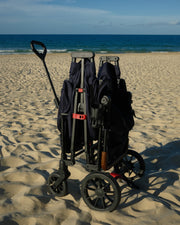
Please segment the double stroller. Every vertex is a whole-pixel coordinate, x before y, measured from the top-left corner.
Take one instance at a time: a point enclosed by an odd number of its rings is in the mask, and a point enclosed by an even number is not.
[[[117,208],[121,197],[121,193],[119,185],[117,181],[119,179],[125,180],[130,187],[137,187],[133,182],[137,177],[141,177],[145,170],[145,166],[143,158],[137,152],[128,149],[128,135],[134,124],[134,112],[131,105],[132,101],[132,97],[131,93],[127,91],[125,80],[120,78],[119,57],[115,56],[101,56],[99,59],[99,70],[96,77],[95,60],[94,62],[95,54],[92,52],[74,52],[71,54],[72,58],[69,79],[64,81],[61,93],[60,100],[58,99],[45,62],[45,58],[47,51],[46,47],[43,43],[36,41],[31,41],[31,47],[35,54],[42,60],[54,94],[56,104],[58,108],[58,117],[57,124],[60,132],[61,150],[61,157],[58,170],[50,174],[47,182],[50,193],[61,197],[66,195],[68,191],[67,181],[70,174],[67,166],[73,166],[76,162],[76,157],[83,157],[85,167],[89,173],[81,182],[81,194],[85,203],[92,209],[102,211],[112,211]],[[36,49],[40,46],[44,49],[41,51]]]

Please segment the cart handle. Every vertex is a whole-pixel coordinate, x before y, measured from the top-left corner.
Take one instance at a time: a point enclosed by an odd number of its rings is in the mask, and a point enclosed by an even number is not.
[[[31,47],[33,52],[43,61],[44,61],[47,51],[47,49],[45,45],[41,42],[33,40],[31,42]],[[42,53],[38,51],[35,47],[35,45],[39,45],[43,48],[43,52]]]
[[[47,48],[46,47],[43,43],[38,41],[32,40],[31,42],[31,46],[32,50],[42,61],[46,71],[46,73],[48,77],[52,90],[54,94],[56,107],[58,108],[59,106],[59,100],[56,93],[54,86],[51,79],[50,74],[46,65],[45,61],[45,57],[47,52]],[[43,48],[43,52],[42,53],[38,51],[35,47],[35,45],[39,45]]]

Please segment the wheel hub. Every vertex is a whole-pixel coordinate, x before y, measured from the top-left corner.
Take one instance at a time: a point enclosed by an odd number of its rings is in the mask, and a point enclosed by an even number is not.
[[[95,192],[97,196],[97,197],[101,198],[105,196],[105,193],[103,189],[98,188],[98,190],[97,188]]]

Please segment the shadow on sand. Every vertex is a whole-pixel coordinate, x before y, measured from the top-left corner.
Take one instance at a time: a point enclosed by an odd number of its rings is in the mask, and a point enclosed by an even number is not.
[[[166,190],[169,186],[173,186],[178,179],[179,181],[179,175],[177,171],[180,167],[180,140],[166,144],[165,146],[155,147],[150,148],[145,150],[142,154],[143,158],[145,159],[146,169],[144,176],[135,182],[139,187],[140,189],[136,190],[130,188],[125,185],[121,186],[122,190],[122,197],[121,202],[119,206],[119,209],[125,208],[141,201],[146,198],[150,198],[155,201],[159,202],[169,209],[173,206],[173,208],[179,208],[179,210],[175,210],[180,216],[180,209],[179,204],[175,203],[180,201],[180,197],[173,192],[175,201],[168,199],[161,193]]]

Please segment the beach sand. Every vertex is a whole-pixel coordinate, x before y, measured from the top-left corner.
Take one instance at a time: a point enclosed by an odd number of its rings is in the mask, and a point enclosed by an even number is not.
[[[80,184],[82,180],[88,173],[79,161],[73,166],[69,168],[71,175],[68,180],[69,194],[62,198],[50,196],[46,191],[46,181],[48,177],[58,166],[61,149],[57,127],[57,110],[54,103],[54,98],[42,62],[34,55],[0,55],[0,183],[0,225],[53,225],[96,224],[109,225],[116,224],[135,225],[180,224],[180,94],[180,53],[148,53],[146,54],[120,54],[121,77],[125,79],[129,90],[133,95],[133,107],[136,113],[135,125],[129,136],[130,148],[141,154],[146,164],[146,171],[143,177],[136,181],[140,188],[139,190],[132,189],[124,183],[119,183],[121,187],[121,202],[114,212],[100,212],[89,209],[84,202],[80,193]],[[47,65],[59,97],[64,78],[68,78],[71,59],[70,54],[49,54],[46,58]],[[96,67],[98,68],[99,55],[95,55]]]

